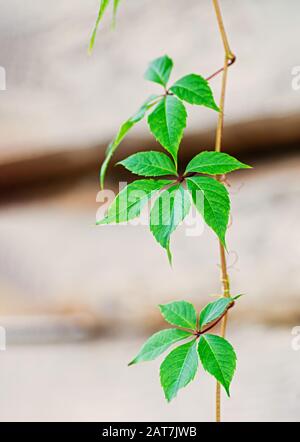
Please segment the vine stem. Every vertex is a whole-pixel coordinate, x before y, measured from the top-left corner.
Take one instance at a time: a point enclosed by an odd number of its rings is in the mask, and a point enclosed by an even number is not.
[[[227,35],[225,29],[220,7],[219,0],[212,0],[215,11],[219,29],[223,43],[225,55],[224,66],[222,73],[222,84],[220,102],[219,106],[220,110],[218,120],[215,143],[215,151],[220,153],[222,146],[222,142],[224,119],[224,113],[226,89],[227,84],[228,68],[235,60],[235,56],[232,52],[229,45]],[[230,297],[230,282],[227,269],[227,263],[225,249],[222,243],[219,241],[220,262],[221,272],[221,278],[223,297]],[[221,422],[221,387],[219,382],[216,383],[216,422]],[[227,323],[228,313],[226,312],[221,323],[221,336],[225,338]],[[220,177],[215,177],[220,180]]]

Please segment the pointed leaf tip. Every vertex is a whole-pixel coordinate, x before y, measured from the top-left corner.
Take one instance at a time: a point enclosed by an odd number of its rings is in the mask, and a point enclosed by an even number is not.
[[[158,58],[154,60],[150,63],[146,72],[144,76],[147,80],[157,83],[161,85],[165,88],[169,79],[173,66],[173,62],[171,58],[166,55]]]
[[[247,169],[251,168],[251,167],[239,161],[235,158],[227,154],[222,152],[209,151],[205,151],[196,155],[190,162],[187,166],[185,173],[201,173],[211,175],[220,175],[235,171],[241,169]]]
[[[121,0],[114,0],[113,7],[113,17],[112,26],[114,30],[116,23],[116,21],[117,13],[119,5]]]
[[[206,305],[202,310],[200,314],[199,321],[199,327],[201,331],[205,326],[206,326],[212,323],[222,316],[229,308],[234,301],[234,299],[232,298],[227,298],[223,297],[219,299]]]
[[[172,175],[177,176],[176,168],[172,160],[165,154],[161,152],[151,151],[146,152],[140,152],[136,153],[121,161],[117,164],[124,166],[128,170],[133,173],[138,175],[155,177],[160,176]]]
[[[223,338],[215,335],[207,334],[200,337],[198,348],[199,357],[203,366],[206,371],[216,378],[216,380],[222,384],[228,396],[230,396],[229,388],[236,368],[236,355],[234,350],[230,343]]]
[[[226,244],[225,237],[228,224],[230,209],[230,201],[228,192],[225,186],[213,178],[207,177],[196,177],[198,176],[186,179],[188,189],[191,194],[194,204],[199,212],[203,217],[207,225],[212,228],[219,238],[226,250]]]
[[[167,254],[170,267],[174,266],[173,265],[172,263],[173,259],[172,255],[169,244],[167,247]]]
[[[188,214],[191,206],[188,192],[179,184],[175,184],[161,193],[155,202],[150,213],[150,230],[159,244],[166,249],[170,265],[172,262],[172,258],[170,250],[170,238],[172,234]]]
[[[158,332],[152,335],[144,344],[141,348],[138,354],[128,365],[130,366],[140,362],[149,361],[153,360],[165,352],[168,348],[174,344],[191,336],[190,332],[179,329],[174,328],[170,329],[166,329]]]
[[[160,369],[160,378],[161,384],[168,402],[175,398],[179,390],[180,389],[188,385],[195,377],[198,366],[198,361],[196,341],[194,340],[178,347],[169,354],[162,363]]]
[[[121,191],[109,207],[106,216],[101,220],[96,222],[100,224],[123,223],[133,219],[139,216],[143,208],[147,202],[155,193],[172,182],[169,180],[159,180],[145,179],[143,180],[138,180],[131,183],[123,189]]]
[[[177,167],[177,156],[180,143],[183,136],[183,133],[186,126],[187,113],[183,103],[174,96],[168,95],[161,100],[150,114],[148,118],[148,124],[151,132],[155,138],[172,156]]]
[[[89,55],[91,55],[95,42],[98,29],[100,23],[107,8],[109,4],[110,0],[101,0],[100,2],[99,9],[95,25],[94,26],[90,40],[89,45],[88,51]]]
[[[177,301],[173,302],[159,306],[161,312],[166,321],[173,325],[194,330],[197,325],[197,315],[196,311],[194,307],[191,303],[184,301]]]
[[[244,294],[240,294],[235,296],[231,299],[233,299],[235,301],[244,296],[246,295]]]
[[[129,131],[139,122],[144,118],[148,110],[155,104],[155,100],[158,98],[157,95],[150,95],[147,99],[135,114],[127,120],[121,125],[117,134],[115,138],[109,144],[106,151],[106,156],[104,161],[102,164],[100,172],[100,181],[101,189],[105,188],[104,187],[104,182],[107,169],[111,159],[113,155]]]
[[[172,85],[170,89],[176,96],[185,101],[191,104],[196,105],[202,105],[212,109],[219,112],[219,108],[215,102],[211,88],[208,82],[204,78],[199,75],[195,74],[189,74],[179,79],[176,83]]]

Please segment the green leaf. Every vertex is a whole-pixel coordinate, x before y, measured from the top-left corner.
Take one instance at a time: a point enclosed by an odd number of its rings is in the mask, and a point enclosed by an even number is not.
[[[232,299],[235,301],[244,296],[244,294],[241,294],[234,296]]]
[[[100,23],[107,8],[109,4],[110,0],[101,0],[100,3],[98,14],[95,25],[93,29],[92,35],[90,39],[89,47],[88,51],[90,55],[92,51],[94,46],[95,41],[98,28]]]
[[[229,396],[230,396],[229,389],[236,367],[236,355],[233,348],[229,342],[219,336],[207,334],[200,337],[198,349],[200,359],[205,370],[209,372],[213,376],[222,384]]]
[[[198,366],[198,359],[196,345],[196,341],[194,340],[186,344],[180,346],[173,350],[165,359],[162,363],[160,369],[160,379],[167,401],[170,401],[175,398],[179,390],[189,384],[194,378],[196,374]]]
[[[155,103],[155,101],[158,97],[155,95],[151,95],[144,103],[138,111],[130,118],[122,124],[114,140],[110,143],[106,152],[106,157],[101,167],[100,176],[100,180],[101,188],[103,188],[106,171],[109,163],[114,153],[117,149],[124,138],[132,127],[136,124],[143,119],[146,113]]]
[[[145,79],[149,80],[150,81],[155,82],[165,87],[169,79],[173,66],[173,61],[166,55],[164,56],[156,59],[151,62],[145,74]]]
[[[188,189],[192,196],[193,201],[197,209],[204,218],[205,221],[215,232],[224,246],[226,247],[225,236],[228,223],[230,208],[230,201],[228,192],[224,185],[212,178],[206,177],[195,177],[186,179]]]
[[[157,140],[172,156],[176,165],[177,165],[177,155],[179,147],[183,134],[184,129],[186,125],[187,114],[184,105],[176,97],[168,95],[160,101],[148,118],[148,123],[151,131]]]
[[[200,314],[199,325],[200,330],[205,326],[211,323],[219,318],[227,311],[230,306],[234,301],[231,297],[227,298],[223,297],[205,306],[205,307],[201,312]]]
[[[210,151],[206,151],[197,155],[191,160],[186,169],[185,173],[193,172],[213,175],[224,174],[240,169],[247,169],[251,167],[239,161],[233,157],[225,153]]]
[[[117,12],[119,5],[121,0],[114,0],[113,7],[113,27],[115,27]]]
[[[202,105],[215,110],[220,111],[214,100],[213,96],[212,91],[208,83],[204,78],[199,75],[194,74],[190,74],[183,77],[176,82],[170,89],[170,90],[181,99],[191,104]]]
[[[162,314],[166,321],[173,325],[190,329],[195,330],[197,325],[197,316],[196,311],[194,307],[191,303],[184,301],[177,301],[173,302],[163,305],[159,305]]]
[[[168,180],[137,180],[125,187],[117,196],[110,206],[104,219],[97,221],[97,225],[105,224],[126,222],[139,216],[143,207],[149,199],[153,196],[155,192],[161,189],[172,182]]]
[[[179,341],[187,338],[191,336],[189,332],[182,330],[173,328],[160,331],[151,336],[145,343],[138,354],[128,365],[132,365],[144,361],[149,361],[154,359],[160,355],[164,352],[173,344]]]
[[[154,151],[150,151],[148,152],[142,152],[134,154],[122,161],[117,164],[123,165],[127,169],[133,173],[138,175],[147,176],[155,176],[174,175],[178,175],[174,164],[168,156],[163,153]]]
[[[150,214],[150,229],[154,236],[161,246],[167,250],[170,263],[171,263],[170,242],[170,237],[177,227],[184,219],[188,213],[191,205],[189,196],[186,190],[182,186],[181,184],[176,184],[161,193],[155,202]]]

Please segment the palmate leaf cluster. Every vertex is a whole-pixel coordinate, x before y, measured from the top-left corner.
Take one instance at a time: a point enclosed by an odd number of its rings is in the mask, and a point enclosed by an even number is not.
[[[198,154],[189,162],[183,175],[179,176],[177,169],[177,159],[179,147],[186,124],[187,115],[185,103],[203,105],[218,112],[211,89],[207,81],[199,75],[191,74],[185,76],[177,81],[169,88],[167,86],[174,62],[166,55],[151,62],[145,74],[146,79],[159,84],[163,87],[163,94],[150,97],[141,107],[135,115],[122,124],[117,135],[108,147],[105,160],[102,165],[100,175],[101,186],[103,186],[106,170],[112,156],[129,130],[151,110],[148,116],[148,124],[151,132],[166,151],[166,153],[155,151],[138,152],[118,163],[134,174],[144,178],[131,183],[122,190],[110,206],[105,217],[96,224],[106,224],[127,222],[139,216],[142,210],[149,200],[156,196],[150,214],[150,229],[156,240],[167,252],[171,262],[170,241],[171,235],[189,213],[192,203],[203,217],[204,221],[218,236],[222,244],[226,246],[225,236],[228,223],[230,208],[230,201],[227,189],[222,183],[215,179],[215,175],[222,175],[240,169],[249,167],[228,154],[211,151],[205,151]]]
[[[188,214],[194,204],[206,223],[216,234],[222,244],[226,247],[226,233],[230,209],[230,201],[228,192],[220,177],[235,170],[250,168],[228,154],[211,151],[202,151],[189,162],[183,174],[178,173],[178,152],[187,122],[186,104],[204,106],[219,113],[208,81],[200,75],[192,73],[184,76],[168,87],[173,67],[173,60],[166,55],[151,62],[145,74],[146,79],[162,86],[162,93],[149,96],[136,113],[121,125],[117,134],[108,146],[105,159],[100,170],[100,184],[103,189],[106,172],[112,157],[129,131],[147,115],[147,120],[150,131],[166,152],[145,151],[134,154],[118,163],[134,174],[141,177],[124,188],[113,201],[103,219],[96,224],[106,224],[126,222],[139,216],[145,205],[155,197],[150,214],[150,229],[157,241],[166,251],[171,262],[170,241],[171,235]],[[228,395],[236,367],[236,354],[230,343],[223,338],[210,332],[223,317],[241,295],[233,297],[221,298],[206,305],[198,316],[193,305],[185,301],[174,302],[159,306],[162,314],[166,321],[176,327],[159,331],[149,338],[129,365],[155,359],[179,342],[185,341],[173,349],[165,358],[160,367],[160,379],[167,401],[171,401],[177,394],[180,389],[188,385],[195,378],[199,364],[222,385]],[[99,11],[90,41],[89,52],[93,48],[98,27],[109,5],[113,3],[113,23],[121,0],[100,0]]]
[[[187,341],[183,344],[178,346],[169,353],[163,361],[160,367],[160,379],[167,401],[171,401],[177,394],[180,389],[188,385],[195,377],[198,369],[199,361],[205,370],[220,382],[229,396],[229,389],[236,367],[236,355],[234,349],[228,341],[221,337],[207,332],[222,318],[240,296],[226,298],[221,298],[205,306],[198,316],[192,303],[184,301],[179,301],[159,306],[161,313],[166,321],[177,328],[165,329],[154,334],[144,344],[137,355],[128,365],[132,365],[141,362],[153,360],[162,354],[175,344],[181,341]]]

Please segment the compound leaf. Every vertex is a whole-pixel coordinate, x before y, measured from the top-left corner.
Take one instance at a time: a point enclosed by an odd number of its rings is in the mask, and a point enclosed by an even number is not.
[[[179,147],[183,134],[184,129],[186,126],[187,113],[183,103],[175,97],[168,95],[162,99],[148,117],[148,123],[152,133],[157,140],[172,156],[176,165],[177,165],[177,155]]]
[[[184,301],[177,301],[173,302],[159,306],[161,312],[166,321],[173,325],[181,327],[188,328],[193,330],[196,329],[197,323],[197,316],[196,311],[194,307],[191,303]]]
[[[195,74],[190,74],[183,77],[176,82],[169,90],[175,94],[181,99],[191,104],[202,105],[217,111],[220,111],[214,100],[212,91],[208,83],[204,78],[199,75]]]
[[[122,124],[115,138],[109,145],[106,152],[106,157],[101,167],[100,175],[100,179],[101,189],[104,185],[105,174],[109,163],[114,153],[117,149],[124,138],[132,127],[136,124],[143,119],[147,111],[155,104],[155,100],[157,99],[157,95],[151,95],[144,103],[138,111],[130,118]]]
[[[128,365],[132,365],[144,361],[149,361],[154,359],[160,355],[167,350],[170,346],[179,341],[187,338],[191,336],[190,332],[174,328],[160,331],[151,336],[145,343],[142,347],[138,354]]]
[[[131,183],[122,190],[117,196],[110,206],[105,217],[101,221],[97,221],[97,225],[105,224],[126,222],[139,216],[143,207],[146,203],[153,195],[157,191],[161,189],[172,182],[168,180],[138,180]]]
[[[224,185],[212,178],[208,177],[193,177],[187,179],[187,186],[192,196],[193,201],[197,209],[203,217],[208,226],[210,226],[215,232],[224,246],[226,247],[225,236],[228,223],[230,208],[230,201],[228,192]]]
[[[196,341],[194,340],[190,342],[182,345],[173,350],[165,359],[162,363],[160,369],[160,376],[161,384],[168,402],[175,398],[179,390],[189,384],[194,378],[196,374],[198,366],[198,358],[197,354]]]
[[[160,152],[152,151],[147,152],[141,152],[134,154],[122,161],[117,164],[123,165],[127,169],[133,173],[138,175],[147,176],[156,176],[173,175],[177,175],[176,167],[170,158],[165,154]]]
[[[189,196],[186,190],[182,186],[181,184],[177,184],[163,191],[157,199],[154,204],[150,214],[150,229],[154,236],[161,246],[167,250],[170,263],[171,263],[170,240],[171,235],[177,227],[184,219],[188,213],[191,205]]]
[[[199,326],[200,330],[205,326],[211,323],[219,318],[227,311],[230,306],[234,301],[231,297],[227,298],[224,297],[217,300],[206,305],[202,311],[201,310],[199,321]]]
[[[239,161],[235,158],[225,153],[220,152],[208,151],[204,151],[194,157],[190,162],[187,167],[185,172],[188,173],[194,172],[213,175],[224,174],[240,169],[247,169],[251,167]]]
[[[146,79],[150,81],[155,82],[163,86],[164,87],[166,87],[168,81],[173,67],[173,61],[166,55],[164,56],[156,59],[152,61],[149,65],[147,70],[145,74],[145,79]]]
[[[223,338],[219,337],[219,336],[207,334],[208,335],[202,335],[199,340],[198,349],[199,356],[204,369],[217,379],[223,386],[230,397],[229,389],[236,367],[236,355],[234,350],[230,343]]]

